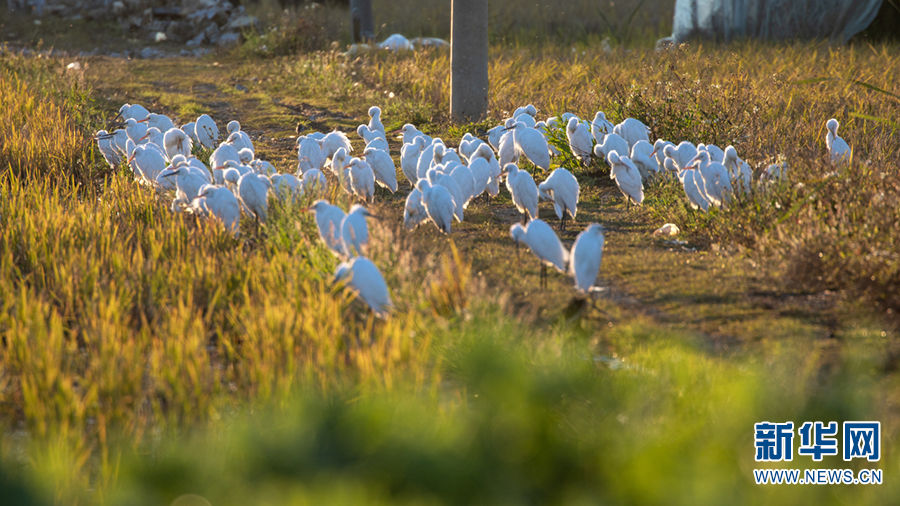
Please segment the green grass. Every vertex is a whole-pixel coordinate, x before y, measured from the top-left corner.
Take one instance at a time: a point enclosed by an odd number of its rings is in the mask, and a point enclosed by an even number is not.
[[[348,58],[335,49],[296,54],[291,42],[264,59],[246,58],[268,41],[252,39],[241,49],[200,59],[126,61],[102,57],[85,59],[83,75],[65,74],[65,59],[0,56],[0,270],[0,461],[0,496],[28,495],[15,503],[168,504],[183,494],[199,494],[215,504],[356,502],[413,503],[884,503],[897,496],[897,460],[890,446],[898,437],[896,257],[897,135],[889,124],[858,117],[896,118],[897,103],[889,94],[852,83],[857,80],[891,93],[898,63],[894,45],[838,48],[814,44],[691,46],[664,53],[615,47],[609,54],[589,45],[504,43],[492,45],[490,119],[480,124],[454,126],[448,121],[448,54],[438,51]],[[427,225],[410,233],[399,222],[406,182],[396,196],[380,192],[373,208],[371,257],[383,271],[398,309],[388,322],[374,319],[349,295],[329,285],[336,260],[320,245],[304,202],[272,208],[270,222],[260,229],[246,219],[236,238],[215,225],[168,212],[168,200],[133,183],[127,172],[104,169],[88,136],[123,102],[138,102],[187,122],[206,111],[221,123],[236,117],[254,137],[258,153],[286,172],[295,166],[294,129],[354,129],[372,103],[382,104],[389,129],[410,121],[454,144],[467,130],[483,131],[521,104],[534,103],[545,117],[569,110],[587,118],[602,107],[614,122],[629,114],[650,124],[656,137],[733,144],[757,169],[782,154],[791,165],[788,182],[717,213],[690,212],[676,183],[664,180],[647,187],[645,206],[627,210],[601,164],[576,168],[566,156],[554,161],[575,170],[583,186],[578,222],[560,237],[569,245],[583,225],[599,220],[608,230],[600,281],[609,288],[596,302],[574,298],[570,280],[553,272],[547,290],[538,290],[538,264],[513,246],[507,230],[517,218],[505,193],[492,202],[474,202],[449,239]],[[764,420],[882,420],[886,484],[880,487],[777,488],[752,486],[752,423]],[[841,133],[857,151],[854,162],[826,180],[823,122],[831,115],[842,119]],[[673,245],[649,234],[668,220],[681,226],[687,246]]]

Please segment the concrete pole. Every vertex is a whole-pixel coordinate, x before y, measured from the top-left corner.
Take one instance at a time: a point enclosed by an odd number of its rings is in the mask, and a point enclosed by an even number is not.
[[[353,38],[353,43],[370,42],[374,39],[374,23],[371,0],[350,0],[351,22]]]
[[[451,119],[457,123],[482,120],[486,116],[488,101],[488,0],[451,0]]]

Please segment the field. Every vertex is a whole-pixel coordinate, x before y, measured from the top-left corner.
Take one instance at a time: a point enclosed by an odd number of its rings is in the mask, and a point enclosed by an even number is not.
[[[572,27],[536,8],[517,19],[492,11],[504,36],[491,35],[490,118],[480,124],[454,125],[449,121],[449,53],[438,49],[412,53],[344,55],[346,28],[339,7],[295,10],[281,17],[264,4],[258,14],[283,28],[248,34],[244,45],[201,58],[132,59],[20,53],[19,46],[79,49],[89,43],[83,21],[63,33],[49,20],[0,52],[0,494],[16,504],[626,503],[631,504],[887,504],[899,497],[900,381],[900,142],[899,53],[896,43],[691,44],[656,53],[651,44],[667,28],[645,8],[627,24]],[[427,224],[410,233],[401,226],[406,180],[395,195],[379,190],[372,211],[370,256],[384,274],[397,310],[383,321],[330,281],[337,261],[320,242],[306,203],[274,205],[264,227],[245,219],[236,238],[216,224],[169,212],[169,199],[135,183],[130,170],[108,168],[90,137],[127,101],[187,122],[207,112],[221,124],[236,118],[255,141],[257,154],[287,173],[297,166],[294,139],[299,131],[355,130],[371,104],[381,105],[388,130],[409,122],[455,146],[467,130],[481,135],[522,104],[535,104],[541,118],[569,111],[588,118],[601,108],[614,122],[632,116],[650,125],[654,137],[732,145],[758,172],[770,163],[787,161],[787,177],[720,212],[691,211],[676,180],[649,185],[643,207],[627,207],[603,165],[572,166],[583,188],[577,221],[560,237],[568,246],[591,221],[607,227],[598,299],[577,297],[570,278],[552,272],[547,289],[539,289],[539,263],[509,239],[509,226],[519,219],[508,194],[474,202],[449,237]],[[753,423],[779,421],[881,420],[883,485],[755,486]],[[442,13],[404,18],[404,1],[379,31],[447,35]],[[841,119],[841,135],[855,148],[852,162],[835,168],[827,158],[824,123],[830,116]],[[868,468],[869,462],[798,458],[774,467]],[[684,230],[674,241],[651,235],[666,221]],[[329,198],[347,208],[351,199],[336,189]],[[541,203],[541,216],[550,221],[552,206]]]

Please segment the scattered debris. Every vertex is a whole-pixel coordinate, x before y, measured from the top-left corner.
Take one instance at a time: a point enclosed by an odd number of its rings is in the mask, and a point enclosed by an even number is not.
[[[653,232],[653,236],[675,236],[680,233],[680,229],[675,224],[671,223],[666,223],[661,227]]]

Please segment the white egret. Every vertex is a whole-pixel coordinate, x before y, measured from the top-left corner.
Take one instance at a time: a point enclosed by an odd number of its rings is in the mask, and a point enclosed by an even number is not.
[[[594,146],[594,155],[603,160],[608,160],[609,153],[616,152],[627,155],[630,151],[630,146],[627,141],[616,133],[610,133],[604,137],[603,142]]]
[[[414,187],[408,195],[404,207],[404,226],[409,230],[413,230],[424,221],[428,219],[428,215],[422,202],[422,193],[418,188]]]
[[[626,156],[620,156],[617,151],[613,151],[608,155],[607,160],[611,167],[610,177],[615,180],[618,187],[626,199],[626,203],[631,202],[640,205],[644,199],[643,188],[640,172],[631,160]]]
[[[298,172],[303,173],[309,170],[315,169],[319,170],[323,168],[327,157],[323,152],[320,144],[318,140],[306,136],[302,136],[297,139],[298,151]]]
[[[123,104],[120,108],[117,114],[127,121],[129,119],[140,120],[147,118],[150,114],[149,110],[139,104]]]
[[[433,168],[428,171],[426,179],[433,185],[445,187],[453,197],[454,207],[454,216],[458,222],[462,222],[464,218],[463,214],[464,210],[463,203],[466,198],[462,189],[453,177],[437,170]]]
[[[215,148],[220,136],[218,128],[214,120],[207,114],[202,114],[195,120],[194,128],[195,135],[199,143],[205,148],[210,149]]]
[[[138,121],[147,122],[149,128],[157,128],[161,132],[165,132],[175,127],[174,122],[166,115],[154,113],[150,113],[145,119]]]
[[[556,234],[547,223],[539,219],[533,219],[524,227],[518,223],[512,225],[510,229],[510,235],[517,245],[524,243],[537,256],[541,263],[540,282],[542,288],[546,286],[546,267],[549,265],[564,273],[566,272],[568,257],[568,252]]]
[[[569,272],[574,277],[576,289],[587,294],[595,284],[600,269],[602,258],[602,252],[605,240],[603,227],[599,224],[593,223],[578,235],[572,247],[569,258]]]
[[[367,144],[378,138],[384,139],[385,134],[379,130],[375,130],[371,129],[368,125],[362,124],[357,127],[357,133],[360,137],[364,139],[365,143]]]
[[[402,136],[402,143],[405,145],[412,143],[416,137],[422,137],[425,146],[431,143],[431,138],[416,128],[414,125],[408,123],[403,126],[401,130]]]
[[[361,256],[366,252],[369,236],[366,218],[371,215],[364,207],[358,204],[354,204],[346,214],[341,223],[341,234],[343,249],[343,253],[345,257]]]
[[[358,158],[352,158],[348,167],[350,187],[353,194],[359,198],[369,202],[374,200],[375,177],[373,169],[365,160]]]
[[[182,154],[186,157],[191,156],[192,141],[188,135],[178,127],[174,127],[165,132],[163,140],[166,157],[171,161],[174,156],[178,154]]]
[[[632,146],[630,157],[639,171],[644,182],[648,181],[658,171],[658,165],[657,161],[653,156],[654,147],[648,141],[640,140]]]
[[[147,145],[136,145],[133,151],[127,162],[132,169],[136,178],[144,182],[150,182],[155,181],[156,177],[166,168],[167,164],[165,159],[159,150],[153,148]]]
[[[348,153],[352,152],[353,150],[351,143],[346,134],[338,130],[333,130],[327,134],[320,140],[321,150],[326,158],[331,158],[336,153],[338,149],[343,148]]]
[[[337,206],[331,204],[326,200],[316,200],[307,210],[313,212],[320,238],[327,248],[333,252],[336,256],[342,256],[344,251],[342,235],[342,225],[345,215],[344,211]]]
[[[367,147],[362,156],[370,166],[373,171],[375,179],[379,186],[386,188],[392,193],[397,192],[398,186],[396,168],[390,155],[385,150]]]
[[[368,259],[364,257],[357,257],[338,265],[335,274],[335,282],[341,281],[346,282],[347,286],[355,292],[357,296],[367,304],[377,317],[386,318],[393,306],[390,297],[388,289],[383,277],[377,267]]]
[[[728,171],[732,181],[733,186],[741,193],[748,193],[751,191],[752,173],[748,163],[739,158],[735,148],[729,144],[724,151],[724,157],[723,164]]]
[[[608,121],[603,111],[598,111],[595,115],[591,123],[591,134],[597,144],[601,144],[605,136],[613,132],[615,125]]]
[[[401,149],[400,163],[402,172],[413,186],[418,179],[416,170],[420,156],[425,147],[425,138],[422,136],[415,136],[410,143],[405,143]]]
[[[565,222],[567,215],[574,220],[577,213],[577,205],[579,197],[580,189],[579,183],[573,174],[565,168],[556,168],[547,179],[538,185],[539,195],[541,199],[552,201],[556,215],[560,220],[560,226],[561,230],[565,230]]]
[[[689,166],[691,161],[697,154],[697,150],[695,145],[688,141],[682,141],[677,146],[669,144],[664,149],[664,153],[666,157],[672,159],[675,166],[676,170],[684,170]]]
[[[534,165],[545,171],[550,170],[550,154],[547,139],[536,129],[520,123],[513,129],[513,136],[516,150],[520,155],[524,155]]]
[[[613,132],[625,139],[629,146],[629,150],[636,143],[641,140],[645,140],[649,142],[649,135],[650,131],[649,127],[639,120],[632,118],[626,118],[625,120],[614,127]]]
[[[688,168],[678,171],[677,175],[683,186],[686,195],[692,208],[695,209],[700,209],[705,212],[708,211],[710,203],[706,197],[702,185],[702,180],[696,169],[691,168]]]
[[[197,199],[204,199],[206,208],[210,213],[223,223],[226,229],[234,233],[238,231],[240,216],[240,205],[237,199],[229,189],[223,186],[206,184],[202,186],[199,190]]]
[[[241,200],[248,209],[256,218],[258,222],[265,223],[267,219],[268,197],[268,191],[271,186],[271,181],[265,176],[260,175],[253,172],[248,172],[242,175],[238,182],[238,192]]]
[[[381,114],[382,112],[379,106],[371,106],[368,110],[368,114],[370,119],[368,124],[369,130],[380,132],[381,136],[386,139],[386,135],[385,128],[381,120]]]
[[[702,182],[704,195],[711,204],[720,207],[724,207],[730,198],[732,192],[731,179],[725,166],[718,162],[711,161],[709,152],[705,150],[700,150],[692,162],[693,166],[698,168]]]
[[[450,175],[458,184],[462,192],[462,196],[463,200],[462,205],[464,209],[467,208],[471,200],[475,196],[476,184],[474,176],[467,166],[460,163],[455,163],[452,170],[450,171]]]
[[[101,129],[96,133],[94,138],[97,142],[98,148],[105,161],[111,168],[115,168],[121,162],[122,158],[113,143],[114,135],[109,134],[106,130]]]
[[[456,204],[452,195],[446,187],[441,185],[432,185],[426,178],[418,181],[416,187],[421,193],[421,201],[428,217],[440,231],[447,234],[451,233],[451,228]]]
[[[533,178],[529,172],[520,169],[514,164],[511,163],[504,166],[504,170],[506,177],[506,185],[512,197],[512,200],[517,209],[523,216],[523,222],[528,218],[533,219],[538,218],[538,190]]]
[[[473,199],[481,195],[487,188],[492,176],[489,162],[484,157],[475,157],[471,159],[468,167],[473,179],[473,192],[472,199]]]
[[[837,134],[839,126],[838,120],[831,118],[826,123],[827,132],[826,137],[826,143],[832,162],[836,164],[849,161],[851,154],[851,149],[847,142]]]
[[[593,149],[593,141],[590,133],[587,127],[576,117],[570,118],[566,127],[566,134],[569,145],[574,156],[580,160],[586,165],[590,163],[590,159]]]

